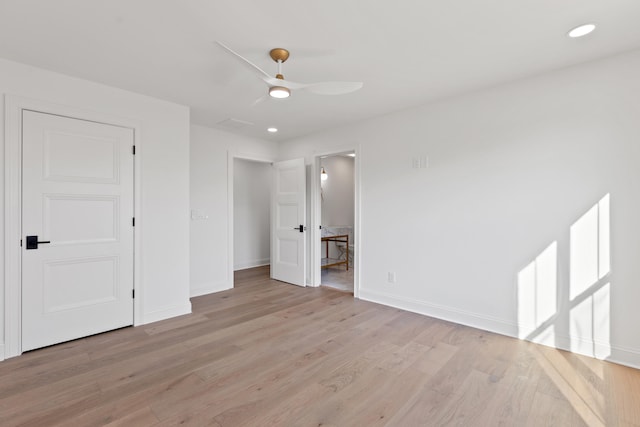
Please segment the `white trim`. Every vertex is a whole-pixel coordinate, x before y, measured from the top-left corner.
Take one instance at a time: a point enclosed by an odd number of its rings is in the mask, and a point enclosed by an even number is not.
[[[19,104],[19,99],[5,94],[5,214],[5,244],[4,311],[4,333],[5,341],[3,358],[13,357],[21,354],[21,254],[19,244],[21,237],[21,122],[22,109]]]
[[[383,292],[360,289],[360,299],[385,305],[471,327],[507,336],[518,339],[518,330],[526,326],[498,318],[431,303],[424,301],[402,297]],[[527,341],[542,345],[608,361],[635,368],[640,370],[640,349],[617,346],[579,337],[554,334],[553,336],[540,336]]]
[[[535,337],[527,341],[553,348],[564,350],[569,352],[615,363],[635,368],[640,370],[640,349],[636,349],[612,345],[610,343],[602,342],[573,335],[566,335],[554,334],[552,335],[543,335]]]
[[[318,152],[314,152],[312,161],[311,180],[311,220],[312,236],[310,268],[311,269],[310,286],[319,287],[321,283],[321,264],[320,259],[321,247],[321,233],[320,229],[321,221],[321,198],[320,161],[321,157],[338,155],[344,153],[352,152],[356,154],[354,161],[354,249],[355,252],[353,265],[354,275],[354,298],[360,298],[361,244],[361,151],[361,145],[358,144],[349,146],[336,148],[326,151]]]
[[[227,241],[228,245],[227,254],[228,263],[227,268],[227,286],[219,290],[229,289],[234,287],[234,203],[234,160],[239,159],[265,163],[273,163],[275,159],[266,157],[262,157],[229,150],[227,152]],[[272,261],[268,259],[268,264]]]
[[[316,287],[320,286],[321,282],[321,271],[320,264],[315,261],[317,257],[320,258],[321,248],[321,232],[320,228],[321,222],[318,218],[321,218],[321,194],[320,190],[321,186],[320,169],[320,156],[314,157],[311,165],[310,190],[310,230],[311,228],[309,259],[309,274],[307,286]]]
[[[354,280],[354,298],[360,298],[361,286],[360,280],[361,274],[361,269],[362,249],[361,238],[362,234],[361,229],[361,163],[362,150],[359,144],[354,151],[356,155],[354,163],[355,171],[355,185],[354,194],[355,198],[354,217],[354,249],[355,253],[353,258]]]
[[[213,282],[204,282],[198,283],[193,286],[190,291],[190,298],[209,294],[226,290],[231,289],[229,286],[228,281],[224,280],[225,281]]]
[[[265,266],[270,264],[270,258],[265,258],[263,259],[253,260],[240,263],[234,265],[234,271],[242,270],[247,269],[258,267]]]
[[[22,164],[21,157],[22,135],[22,110],[29,110],[112,125],[132,129],[136,151],[134,158],[134,216],[141,218],[142,181],[141,164],[143,152],[142,137],[142,127],[138,121],[81,108],[69,106],[14,95],[4,94],[5,118],[5,259],[4,294],[5,337],[4,350],[0,355],[6,358],[21,355],[21,251],[19,245],[21,237],[21,182]],[[135,292],[133,324],[138,325],[143,323],[144,294],[141,263],[142,239],[142,228],[138,224],[134,230],[134,284]]]
[[[631,367],[636,369],[640,369],[640,349],[633,349],[625,347],[619,346],[610,346],[610,355],[605,360],[615,363]]]
[[[164,307],[144,314],[144,324],[146,324],[155,322],[178,316],[189,314],[191,313],[191,303],[189,302],[185,304],[173,305]]]
[[[4,343],[0,344],[0,362],[4,361],[5,349]]]
[[[235,157],[230,149],[227,153],[227,263],[227,272],[225,289],[229,289],[234,287],[234,204],[234,161]]]
[[[383,292],[360,289],[360,299],[386,305],[408,311],[448,321],[459,324],[481,329],[499,334],[511,336],[516,336],[518,330],[516,325],[502,319],[496,318],[441,305],[434,304],[424,301],[402,297]]]

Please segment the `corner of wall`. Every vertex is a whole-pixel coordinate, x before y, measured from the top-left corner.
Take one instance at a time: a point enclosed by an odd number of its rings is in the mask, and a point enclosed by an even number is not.
[[[155,322],[167,319],[174,317],[193,313],[191,303],[189,300],[187,303],[167,306],[161,308],[144,314],[142,324],[146,324]]]
[[[234,286],[226,281],[221,282],[207,282],[192,284],[190,291],[190,298],[205,295],[230,289]]]
[[[243,262],[235,263],[234,266],[234,271],[265,266],[270,264],[270,258],[263,258],[261,259],[255,259]]]

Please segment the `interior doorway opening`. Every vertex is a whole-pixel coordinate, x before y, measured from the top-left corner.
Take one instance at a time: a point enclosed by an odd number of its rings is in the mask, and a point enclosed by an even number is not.
[[[257,267],[270,266],[270,210],[271,178],[272,170],[271,163],[235,157],[233,163],[233,271],[237,271]]]
[[[355,222],[355,199],[355,151],[348,151],[343,153],[321,156],[319,160],[320,174],[320,249],[319,253],[320,275],[320,285],[354,293],[354,279],[356,247]]]

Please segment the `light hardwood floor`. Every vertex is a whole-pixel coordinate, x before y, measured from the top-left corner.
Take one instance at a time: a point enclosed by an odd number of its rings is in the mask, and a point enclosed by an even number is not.
[[[119,425],[124,426],[178,425],[249,426],[441,426],[445,425],[500,426],[640,425],[640,371],[358,300],[346,293],[322,288],[302,288],[269,280],[267,268],[256,268],[237,274],[236,289],[193,299],[194,314],[135,328],[128,328],[43,349],[0,363],[0,425],[65,426]]]

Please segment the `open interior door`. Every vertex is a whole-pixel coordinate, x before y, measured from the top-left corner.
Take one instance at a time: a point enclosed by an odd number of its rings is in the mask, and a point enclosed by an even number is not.
[[[273,163],[273,181],[271,199],[271,278],[300,286],[305,286],[306,268],[306,237],[305,226],[306,214],[305,210],[306,196],[305,166],[303,158]]]

